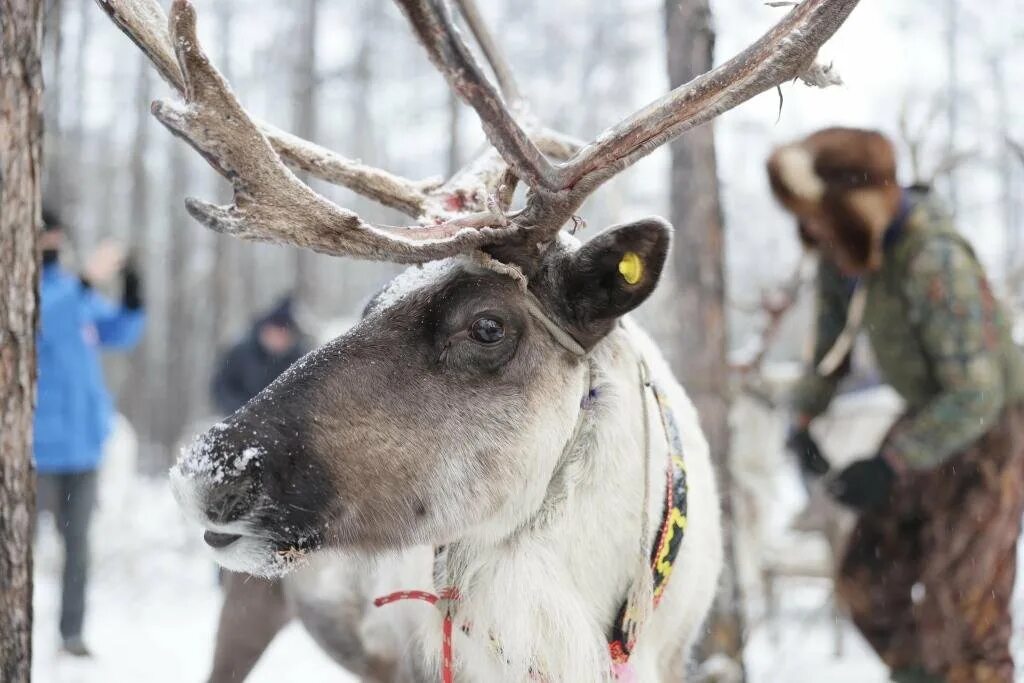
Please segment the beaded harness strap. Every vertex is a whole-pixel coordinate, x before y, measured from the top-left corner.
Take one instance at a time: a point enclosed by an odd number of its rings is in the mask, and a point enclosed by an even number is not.
[[[650,556],[650,563],[653,585],[653,607],[657,607],[663,596],[680,550],[687,525],[687,500],[688,488],[681,436],[677,420],[667,396],[654,382],[648,381],[647,385],[657,404],[661,423],[669,448],[669,462],[666,472],[666,494],[661,523]],[[621,605],[609,639],[609,652],[616,672],[621,681],[628,673],[627,664],[636,644],[634,635],[637,631],[635,620],[641,606],[631,604],[628,596]]]

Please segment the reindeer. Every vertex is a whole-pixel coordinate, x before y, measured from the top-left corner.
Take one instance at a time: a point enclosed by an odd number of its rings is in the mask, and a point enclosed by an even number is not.
[[[218,562],[231,569],[276,577],[326,550],[338,551],[336,603],[357,606],[319,632],[344,662],[358,671],[372,649],[373,670],[359,672],[375,679],[518,681],[680,680],[687,654],[714,595],[723,552],[715,481],[696,413],[654,344],[627,316],[656,288],[669,248],[670,226],[656,217],[614,227],[583,244],[560,230],[600,185],[662,144],[773,86],[814,71],[816,51],[853,10],[858,0],[805,0],[744,52],[632,115],[585,146],[535,122],[516,86],[511,71],[470,0],[459,0],[463,18],[494,72],[496,87],[478,64],[444,0],[397,0],[422,45],[455,92],[478,114],[491,148],[445,182],[415,182],[363,165],[251,119],[197,42],[195,9],[185,0],[173,0],[168,27],[157,0],[97,0],[184,99],[184,104],[160,101],[151,109],[160,122],[199,151],[234,187],[234,204],[223,207],[188,198],[188,212],[214,230],[247,239],[286,243],[326,253],[413,264],[376,298],[365,318],[352,330],[305,357],[238,412],[196,439],[171,471],[171,486],[184,512],[199,525]],[[408,227],[375,226],[317,194],[295,176],[289,167],[357,191],[417,220]],[[363,609],[380,591],[397,591],[379,604],[416,596],[440,609],[413,604]],[[514,189],[526,185],[522,203],[513,209]]]

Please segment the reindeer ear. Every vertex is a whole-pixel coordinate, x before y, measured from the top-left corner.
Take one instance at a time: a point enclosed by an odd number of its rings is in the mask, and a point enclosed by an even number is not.
[[[658,283],[668,252],[672,228],[664,219],[653,217],[611,228],[588,242],[574,254],[564,268],[563,295],[576,325],[583,329],[601,327],[634,309],[646,300]]]

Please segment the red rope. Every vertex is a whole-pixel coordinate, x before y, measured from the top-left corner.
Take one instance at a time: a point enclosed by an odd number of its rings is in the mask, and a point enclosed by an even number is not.
[[[441,601],[454,601],[459,599],[459,594],[457,588],[449,587],[441,590],[439,595],[424,591],[399,591],[374,599],[374,606],[379,607],[402,600],[411,599],[421,600],[436,606]],[[453,683],[453,652],[452,643],[453,621],[451,610],[446,603],[443,610],[442,671],[442,683]]]

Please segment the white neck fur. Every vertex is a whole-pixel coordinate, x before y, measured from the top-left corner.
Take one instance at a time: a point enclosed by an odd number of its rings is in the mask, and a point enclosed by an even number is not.
[[[600,681],[608,679],[607,636],[630,585],[639,550],[645,457],[643,400],[647,400],[639,380],[637,352],[628,332],[618,327],[591,352],[592,386],[598,391],[566,455],[566,493],[557,513],[498,543],[485,540],[463,540],[448,546],[447,560],[448,579],[459,588],[462,598],[455,607],[456,621],[455,655],[458,669],[471,672],[475,680],[529,680],[530,671],[540,671],[550,681]],[[666,446],[660,427],[651,424],[652,448],[650,519],[657,520],[664,501],[663,481]],[[425,655],[436,657],[440,650],[438,629],[432,627],[424,636]],[[457,628],[463,624],[472,625],[467,636]],[[494,644],[500,644],[500,660]]]

